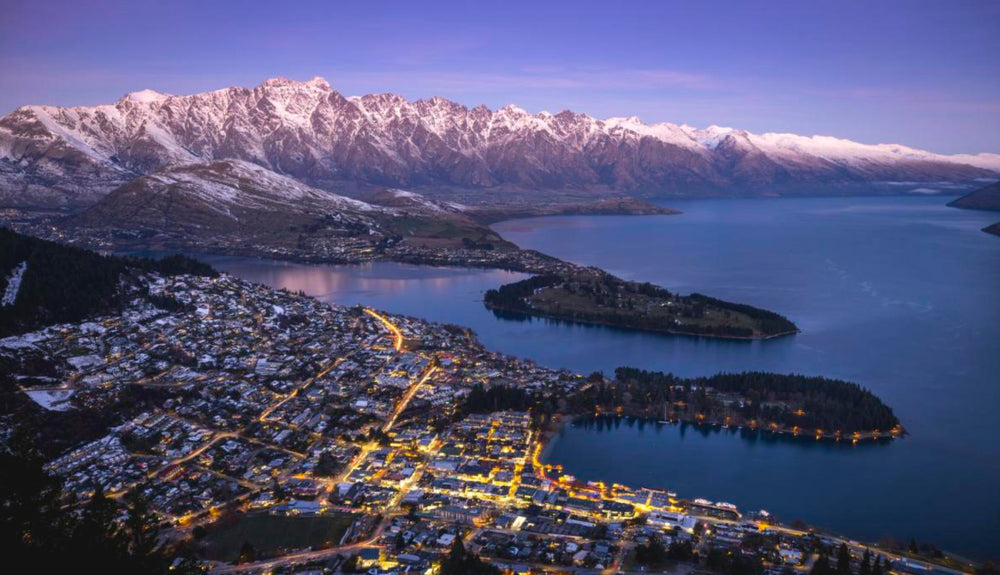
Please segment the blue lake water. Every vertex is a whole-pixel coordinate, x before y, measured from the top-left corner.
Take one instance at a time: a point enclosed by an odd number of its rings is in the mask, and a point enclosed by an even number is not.
[[[481,305],[481,291],[525,276],[507,272],[419,267],[385,263],[362,266],[308,266],[239,258],[206,257],[216,267],[251,280],[305,292],[337,303],[362,303],[399,313],[470,326],[489,347],[550,365],[586,372],[628,365],[689,375],[751,369],[824,375],[861,382],[890,404],[912,435],[895,443],[854,448],[821,443],[747,438],[727,433],[703,433],[689,427],[628,424],[566,427],[546,454],[578,477],[669,488],[684,496],[726,500],[748,509],[765,508],[787,519],[798,518],[857,538],[912,537],[977,557],[1000,556],[1000,447],[996,432],[1000,399],[1000,239],[978,230],[997,219],[997,214],[950,209],[942,197],[670,201],[685,213],[671,217],[568,216],[502,222],[494,228],[515,243],[575,262],[599,266],[625,278],[650,281],[683,293],[694,291],[775,310],[795,321],[804,332],[795,336],[766,342],[717,341],[536,320],[501,320]]]

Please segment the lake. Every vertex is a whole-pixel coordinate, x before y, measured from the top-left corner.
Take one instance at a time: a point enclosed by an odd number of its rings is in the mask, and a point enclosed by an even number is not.
[[[947,208],[943,197],[891,197],[677,201],[664,203],[685,213],[672,216],[565,216],[503,222],[493,227],[511,242],[578,263],[598,266],[625,278],[649,281],[682,293],[697,292],[778,311],[796,322],[803,331],[798,335],[765,342],[726,341],[643,333],[541,320],[502,320],[481,305],[482,291],[526,276],[510,272],[420,267],[388,263],[359,266],[310,266],[241,258],[207,257],[210,264],[244,278],[346,304],[362,303],[394,312],[472,327],[487,346],[553,367],[567,367],[583,373],[626,365],[690,375],[754,369],[853,379],[871,389],[893,407],[911,435],[892,444],[849,447],[805,441],[757,439],[726,433],[702,433],[690,427],[629,424],[566,427],[545,455],[581,479],[597,479],[676,490],[682,496],[726,500],[747,509],[765,508],[788,520],[796,518],[857,538],[912,537],[977,557],[1000,555],[1000,449],[995,428],[1000,396],[1000,239],[978,231],[998,215]]]

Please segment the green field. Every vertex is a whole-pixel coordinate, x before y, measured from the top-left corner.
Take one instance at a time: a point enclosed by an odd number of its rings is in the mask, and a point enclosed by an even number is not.
[[[293,549],[320,546],[336,545],[354,520],[356,515],[341,513],[335,513],[323,516],[291,517],[262,514],[244,515],[232,524],[210,527],[204,540],[206,555],[212,559],[232,561],[237,558],[245,541],[253,545],[258,556],[272,555],[284,549]]]

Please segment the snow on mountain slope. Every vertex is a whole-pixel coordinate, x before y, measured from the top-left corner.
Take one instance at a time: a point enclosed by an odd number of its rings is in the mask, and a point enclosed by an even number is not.
[[[147,176],[165,185],[179,185],[185,187],[205,201],[217,204],[231,204],[238,202],[245,206],[254,206],[277,203],[282,204],[293,210],[303,210],[309,205],[321,205],[333,210],[352,212],[376,212],[381,210],[367,203],[310,187],[292,178],[275,173],[260,166],[239,160],[227,160],[199,165],[183,165]]]
[[[867,145],[844,139],[815,135],[810,137],[784,133],[767,133],[759,135],[750,135],[751,142],[773,157],[800,157],[806,155],[833,161],[852,162],[876,162],[915,161],[964,163],[978,167],[1000,171],[1000,155],[992,154],[949,156],[936,154],[896,144]]]
[[[952,161],[967,164],[976,167],[995,172],[1000,175],[1000,154],[988,153],[981,153],[977,154],[957,154],[946,156]]]
[[[467,215],[470,207],[454,202],[433,200],[414,192],[397,189],[386,189],[364,195],[365,200],[380,207],[397,208],[410,214],[439,215],[449,214],[456,215]]]
[[[171,165],[200,163],[222,159],[244,160],[318,187],[360,186],[486,188],[501,186],[522,189],[580,188],[630,191],[638,193],[759,192],[774,186],[859,184],[884,181],[967,182],[1000,175],[1000,154],[942,155],[896,145],[868,145],[830,137],[748,132],[712,126],[703,130],[669,123],[647,124],[634,117],[601,120],[568,111],[532,114],[511,104],[495,111],[482,106],[471,108],[440,98],[412,101],[391,93],[345,98],[319,77],[303,83],[275,77],[253,88],[236,87],[180,97],[146,90],[126,95],[113,105],[86,107],[23,106],[0,120],[0,202],[19,204],[59,201],[71,205],[89,204],[124,182]]]
[[[27,260],[18,264],[6,279],[6,284],[3,296],[0,300],[0,307],[13,306],[16,301],[21,285],[24,273],[27,269]]]
[[[349,224],[370,227],[374,225],[373,217],[392,215],[392,211],[311,187],[253,164],[237,160],[225,160],[213,162],[172,166],[148,175],[141,176],[117,188],[97,203],[71,219],[71,225],[86,227],[118,227],[124,229],[144,229],[167,233],[176,233],[195,230],[209,230],[213,232],[277,230],[326,218]]]

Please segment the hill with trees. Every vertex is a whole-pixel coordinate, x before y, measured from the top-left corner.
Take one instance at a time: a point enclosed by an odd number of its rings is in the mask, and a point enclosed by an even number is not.
[[[699,294],[681,296],[653,284],[627,281],[593,268],[580,269],[574,272],[538,275],[485,292],[484,304],[491,309],[569,321],[649,331],[722,338],[763,339],[794,333],[799,330],[794,323],[777,313],[748,305],[728,302]]]
[[[619,413],[641,416],[675,420],[747,426],[776,431],[797,431],[807,434],[822,432],[823,436],[849,436],[854,433],[870,435],[876,430],[881,434],[901,433],[902,428],[893,411],[871,392],[855,383],[820,377],[762,372],[722,373],[709,377],[681,378],[672,374],[621,367],[616,370],[614,381],[600,381],[569,398],[575,411],[585,413]]]
[[[1000,181],[978,189],[977,189],[949,203],[948,206],[964,209],[995,211],[1000,211]]]
[[[556,398],[535,396],[519,388],[502,385],[486,387],[476,384],[461,405],[458,413],[487,413],[506,410],[530,411],[534,427],[542,427],[556,415],[585,416],[610,414],[660,420],[736,426],[779,432],[790,432],[844,439],[895,437],[905,432],[892,409],[870,391],[855,383],[820,377],[762,372],[722,373],[707,377],[683,378],[667,373],[620,367],[612,380],[598,372],[590,375],[587,384],[568,396]]]
[[[26,332],[48,324],[80,321],[88,317],[118,308],[131,296],[142,291],[141,283],[135,279],[143,273],[154,272],[166,275],[192,274],[214,276],[218,273],[207,265],[185,256],[177,255],[157,260],[133,257],[105,256],[92,251],[23,235],[0,227],[0,294],[4,295],[0,309],[0,337]]]
[[[22,449],[12,453],[0,453],[0,541],[5,553],[5,560],[11,565],[31,566],[27,570],[36,573],[64,573],[83,572],[117,574],[140,573],[185,575],[205,572],[192,560],[179,558],[180,550],[165,548],[159,541],[159,523],[143,498],[136,493],[126,494],[123,506],[97,489],[88,503],[79,510],[63,505],[62,480],[47,473],[43,467],[43,460],[35,453]]]

